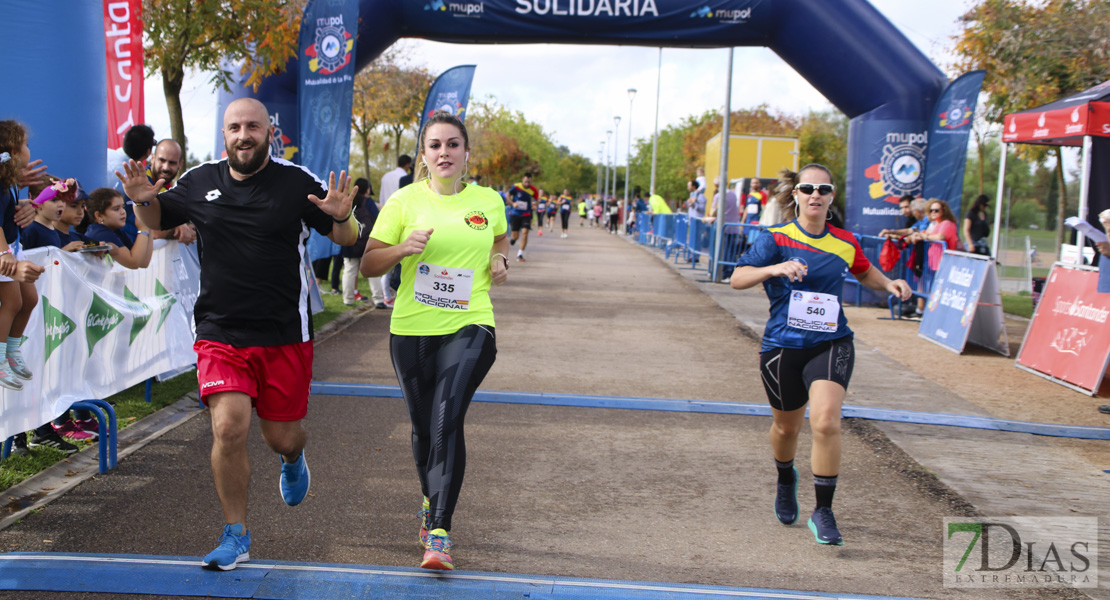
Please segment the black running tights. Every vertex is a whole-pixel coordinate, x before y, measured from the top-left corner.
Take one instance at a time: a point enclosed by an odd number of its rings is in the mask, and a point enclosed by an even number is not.
[[[465,470],[466,458],[463,423],[466,411],[477,388],[494,363],[496,352],[494,328],[483,325],[469,325],[452,334],[439,336],[391,336],[391,357],[412,422],[412,447],[422,490],[430,502],[430,513],[427,530],[441,528],[450,531],[452,516],[459,497]]]

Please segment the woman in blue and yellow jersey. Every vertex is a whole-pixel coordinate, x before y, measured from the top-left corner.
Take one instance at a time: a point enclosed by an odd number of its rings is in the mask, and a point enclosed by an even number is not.
[[[890,280],[867,260],[852,233],[826,223],[835,192],[831,174],[825,166],[809,164],[796,174],[786,171],[778,200],[785,216],[794,215],[794,221],[775,225],[762,232],[739,262],[730,280],[734,289],[746,289],[762,283],[770,302],[770,316],[764,331],[761,353],[761,375],[774,418],[769,437],[779,475],[774,510],[781,523],[789,525],[798,520],[798,473],[794,466],[794,457],[807,403],[813,437],[811,464],[817,504],[807,524],[820,544],[843,544],[831,507],[841,463],[840,412],[855,361],[852,333],[841,310],[841,294],[846,276],[851,272],[865,287],[909,298],[912,290],[903,280]]]
[[[449,533],[464,474],[466,460],[463,421],[468,406],[479,384],[493,365],[496,353],[493,309],[488,292],[492,284],[502,285],[507,279],[509,245],[503,200],[494,190],[463,183],[469,152],[468,134],[460,119],[446,112],[438,112],[428,120],[419,137],[420,154],[415,183],[399,190],[379,214],[361,262],[361,274],[370,277],[388,273],[397,263],[401,263],[401,282],[391,319],[391,357],[412,422],[412,446],[424,499],[419,539],[426,550],[420,567],[445,570],[453,569]]]

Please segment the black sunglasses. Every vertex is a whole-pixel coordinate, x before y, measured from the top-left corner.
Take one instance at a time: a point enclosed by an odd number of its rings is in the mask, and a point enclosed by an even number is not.
[[[942,209],[938,208],[932,208],[928,211],[931,213],[938,212],[942,212]]]
[[[811,195],[816,190],[821,195],[827,195],[833,193],[835,190],[835,186],[831,184],[798,183],[794,189],[806,195]]]

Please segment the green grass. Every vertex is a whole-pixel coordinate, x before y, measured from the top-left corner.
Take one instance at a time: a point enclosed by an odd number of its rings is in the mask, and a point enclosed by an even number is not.
[[[1025,266],[999,265],[998,272],[999,277],[1010,279],[1021,279],[1027,277]],[[1047,277],[1051,267],[1033,267],[1032,272],[1032,276],[1037,277]]]
[[[1002,293],[1002,302],[1004,313],[1031,318],[1033,313],[1032,296],[1027,292],[1021,292],[1016,294],[1006,293]]]
[[[183,396],[197,389],[195,370],[191,370],[164,382],[155,382],[152,386],[152,401],[148,404],[145,400],[145,383],[141,383],[108,398],[114,404],[118,427],[122,429],[155,412],[175,402]],[[61,451],[48,448],[35,448],[28,457],[12,455],[0,463],[0,491],[5,490],[21,482],[64,459],[65,455]],[[335,320],[340,314],[358,307],[344,305],[341,295],[323,294],[324,311],[313,316],[314,330],[318,330],[326,324]],[[360,278],[359,292],[365,296],[369,297],[369,288],[365,279]],[[75,442],[82,449],[96,442]],[[330,289],[329,284],[323,289]]]

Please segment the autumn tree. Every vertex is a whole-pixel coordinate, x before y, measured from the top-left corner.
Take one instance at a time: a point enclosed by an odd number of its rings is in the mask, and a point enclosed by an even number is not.
[[[405,57],[409,52],[408,45],[401,43],[392,46],[355,76],[352,114],[352,132],[355,143],[366,149],[377,129],[387,132],[394,165],[400,154],[413,151],[402,147],[402,137],[406,131],[413,132],[418,125],[424,102],[434,79],[425,67],[409,65]],[[363,169],[368,178],[370,173],[370,151],[362,151]]]
[[[143,16],[147,74],[160,73],[170,119],[172,137],[187,150],[180,96],[186,69],[191,68],[211,73],[213,82],[227,88],[237,74],[227,70],[227,64],[242,63],[239,75],[248,75],[245,84],[257,88],[264,77],[283,71],[286,64],[296,53],[300,19],[307,0],[222,0],[218,2],[197,2],[193,0],[143,0]]]
[[[811,111],[800,120],[801,124],[796,133],[799,138],[799,167],[806,164],[815,163],[826,166],[832,172],[834,181],[839,182],[841,186],[845,185],[847,172],[847,144],[849,125],[847,117],[838,111],[830,110],[826,111]],[[842,203],[847,194],[837,194],[837,202]]]
[[[956,37],[956,51],[960,57],[955,67],[960,72],[978,69],[987,70],[983,88],[989,95],[985,108],[989,119],[997,123],[1006,114],[1029,109],[1086,89],[1110,78],[1110,4],[1104,0],[1055,0],[1051,2],[1032,0],[983,0],[961,16],[962,31]],[[1059,194],[1055,212],[1062,214],[1066,211],[1067,198],[1061,149],[1057,146],[1054,150]],[[1044,149],[1027,146],[1021,149],[1024,155],[1039,159],[1044,156]],[[1057,243],[1063,242],[1064,232],[1062,223],[1057,223]]]
[[[729,134],[781,136],[795,136],[800,124],[798,117],[772,110],[766,103],[753,108],[732,111],[729,123]],[[683,154],[687,171],[692,178],[698,166],[704,166],[705,148],[707,141],[714,136],[722,132],[723,120],[718,112],[708,112],[699,119],[697,125],[685,135],[683,145]]]

